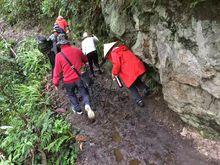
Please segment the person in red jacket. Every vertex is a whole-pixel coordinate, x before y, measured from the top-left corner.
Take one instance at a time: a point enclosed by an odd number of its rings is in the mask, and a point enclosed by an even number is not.
[[[60,29],[61,28],[62,29],[64,33],[68,33],[68,29],[66,28],[68,28],[68,24],[66,20],[61,16],[58,16],[55,22],[55,25],[54,26],[58,25]]]
[[[143,92],[144,96],[149,94],[149,87],[144,84],[141,80],[141,76],[147,71],[142,61],[130,50],[124,45],[123,44],[119,45],[118,42],[111,42],[113,43],[104,44],[104,58],[109,60],[113,65],[112,72],[112,77],[114,81],[115,77],[115,76],[119,76],[122,80],[127,88],[129,89],[131,93],[133,98],[137,104],[138,105],[142,107],[144,104],[142,98],[139,93],[139,91]]]
[[[55,62],[55,66],[53,76],[53,82],[55,86],[56,90],[58,87],[60,79],[61,73],[63,77],[64,88],[66,89],[68,97],[69,98],[72,105],[72,110],[78,114],[82,114],[82,111],[79,104],[76,94],[74,92],[76,87],[79,91],[79,92],[83,99],[83,102],[85,106],[85,111],[86,111],[89,118],[91,119],[95,117],[95,115],[90,106],[89,97],[88,93],[79,77],[75,71],[71,69],[70,65],[60,52],[62,52],[72,64],[76,70],[80,73],[82,72],[80,70],[88,60],[86,56],[84,56],[81,50],[76,47],[70,45],[69,41],[65,39],[65,34],[59,34],[57,38],[57,43],[59,47],[60,45],[61,51],[56,55]]]

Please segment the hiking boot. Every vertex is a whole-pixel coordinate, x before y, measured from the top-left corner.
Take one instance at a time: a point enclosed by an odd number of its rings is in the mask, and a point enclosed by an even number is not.
[[[89,119],[94,119],[95,118],[95,114],[93,110],[91,109],[90,105],[86,104],[85,106],[85,110],[87,113]]]
[[[76,113],[80,115],[83,113],[81,109],[79,110],[75,110],[74,106],[73,108],[72,106],[72,110],[75,114]]]
[[[144,105],[144,104],[143,100],[139,100],[137,103],[138,106],[143,107]]]

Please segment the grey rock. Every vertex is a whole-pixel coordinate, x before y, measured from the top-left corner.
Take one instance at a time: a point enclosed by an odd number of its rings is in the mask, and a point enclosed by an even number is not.
[[[210,129],[218,132],[217,127],[220,127],[220,36],[220,21],[216,19],[211,14],[204,17],[203,11],[198,12],[196,16],[186,12],[182,1],[178,0],[169,1],[167,5],[158,4],[153,0],[140,0],[137,4],[130,6],[129,11],[123,12],[123,4],[129,5],[127,1],[112,1],[103,0],[102,5],[103,13],[106,23],[110,28],[113,35],[117,35],[129,42],[134,53],[147,63],[155,66],[158,70],[160,76],[160,80],[163,87],[164,98],[168,103],[169,107],[174,111],[177,112],[184,121],[196,127]],[[210,9],[215,10],[217,16],[219,12],[216,6],[209,6]]]

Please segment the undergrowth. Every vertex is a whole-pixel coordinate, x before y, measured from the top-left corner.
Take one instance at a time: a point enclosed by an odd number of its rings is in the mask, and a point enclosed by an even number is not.
[[[4,48],[3,51],[4,58],[9,60],[1,60],[0,63],[2,70],[0,74],[1,77],[0,82],[0,106],[1,110],[0,131],[0,164],[4,165],[9,164],[74,164],[77,156],[77,149],[75,145],[75,136],[72,132],[70,124],[52,111],[50,105],[51,100],[47,93],[42,92],[43,90],[42,81],[45,75],[48,73],[49,67],[46,57],[37,50],[37,44],[31,37],[22,42],[22,44],[18,47],[16,59],[11,58],[9,55],[9,51],[4,47],[5,43],[0,42],[0,46]]]

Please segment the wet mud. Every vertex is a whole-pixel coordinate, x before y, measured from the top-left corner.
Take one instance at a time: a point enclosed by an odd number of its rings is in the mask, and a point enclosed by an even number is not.
[[[86,114],[81,115],[73,114],[69,109],[67,117],[73,126],[73,130],[80,130],[80,133],[86,135],[89,139],[85,142],[80,144],[79,155],[77,161],[77,165],[143,165],[175,165],[203,165],[211,164],[215,165],[220,164],[219,159],[214,159],[199,152],[192,140],[187,139],[180,135],[184,125],[177,115],[168,108],[163,98],[161,93],[153,94],[144,98],[145,107],[141,108],[135,105],[129,95],[129,93],[126,88],[120,89],[108,76],[98,75],[92,88],[92,106],[96,114],[96,120],[92,121],[88,120]],[[64,99],[60,105],[68,109],[69,103]],[[61,99],[65,98],[65,92],[64,92]]]

